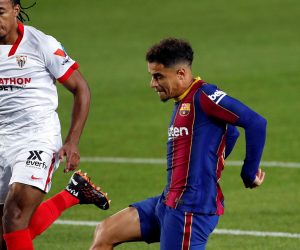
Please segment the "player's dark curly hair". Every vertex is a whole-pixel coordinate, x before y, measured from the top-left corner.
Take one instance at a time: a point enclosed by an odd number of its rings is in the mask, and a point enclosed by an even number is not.
[[[11,0],[11,1],[13,5],[13,6],[18,5],[20,5],[20,9],[21,9],[19,14],[17,18],[19,19],[19,21],[23,22],[27,20],[28,21],[30,20],[29,16],[24,10],[28,9],[32,7],[37,3],[35,2],[31,5],[27,7],[25,7],[21,5],[21,1],[19,0]]]
[[[186,62],[190,66],[192,65],[194,52],[189,42],[185,40],[181,39],[173,38],[167,38],[154,45],[150,48],[146,54],[146,59],[149,63],[153,63],[154,62],[163,64],[166,67],[170,67],[178,63]]]

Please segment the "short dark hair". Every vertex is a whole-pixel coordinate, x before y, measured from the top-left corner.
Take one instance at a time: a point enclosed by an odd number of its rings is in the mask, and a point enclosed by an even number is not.
[[[170,67],[178,63],[185,62],[190,66],[192,65],[194,52],[189,42],[185,40],[181,39],[173,38],[168,38],[160,41],[159,43],[155,44],[147,51],[146,56],[146,60],[150,63],[157,62],[155,63],[160,63],[167,67]]]
[[[13,6],[18,5],[20,5],[20,10],[21,8],[19,15],[16,17],[20,20],[19,21],[23,22],[27,20],[28,21],[30,20],[29,15],[23,10],[28,9],[32,7],[37,3],[35,2],[31,5],[28,7],[23,7],[21,4],[21,0],[11,0]]]

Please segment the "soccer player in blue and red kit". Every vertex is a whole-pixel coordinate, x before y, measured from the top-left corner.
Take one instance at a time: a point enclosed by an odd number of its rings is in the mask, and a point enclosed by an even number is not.
[[[167,156],[167,183],[162,194],[131,205],[127,208],[109,217],[99,224],[96,230],[92,250],[102,250],[111,249],[120,243],[132,241],[160,242],[160,249],[167,250],[204,250],[209,236],[217,225],[219,218],[224,212],[224,201],[222,192],[219,184],[224,166],[224,160],[230,153],[239,134],[235,126],[241,127],[245,130],[246,142],[246,155],[241,172],[241,176],[246,188],[254,188],[262,184],[265,174],[259,167],[266,136],[266,120],[261,116],[239,101],[231,97],[217,87],[193,76],[191,69],[193,58],[193,51],[189,43],[183,40],[170,38],[163,40],[149,49],[146,56],[149,71],[152,76],[151,87],[156,91],[163,102],[174,98],[174,108],[168,131]]]

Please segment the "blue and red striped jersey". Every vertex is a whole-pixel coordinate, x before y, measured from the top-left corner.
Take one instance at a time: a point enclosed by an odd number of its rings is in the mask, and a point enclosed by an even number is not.
[[[266,132],[266,120],[261,116],[237,100],[229,96],[216,86],[197,79],[191,86],[175,103],[168,132],[167,155],[167,184],[164,191],[165,204],[171,207],[184,211],[197,213],[222,215],[224,211],[224,198],[219,184],[224,166],[224,160],[230,153],[236,141],[239,134],[235,126],[239,126],[245,128],[246,142],[246,157],[242,168],[241,176],[247,188],[254,181],[258,168],[265,142]]]

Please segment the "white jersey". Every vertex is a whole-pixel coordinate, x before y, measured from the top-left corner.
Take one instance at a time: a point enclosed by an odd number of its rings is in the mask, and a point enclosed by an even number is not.
[[[78,64],[67,55],[62,46],[57,40],[32,27],[19,23],[18,28],[18,38],[13,45],[0,45],[0,134],[8,134],[23,133],[29,130],[60,132],[60,125],[56,111],[58,104],[57,90],[55,85],[56,79],[63,83],[71,75],[74,70],[78,68]]]

